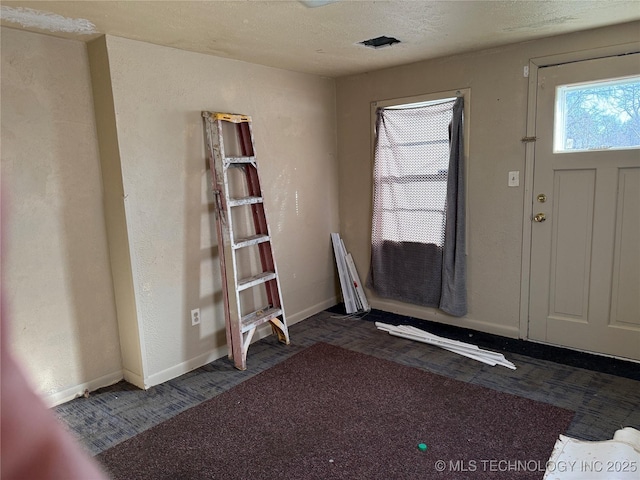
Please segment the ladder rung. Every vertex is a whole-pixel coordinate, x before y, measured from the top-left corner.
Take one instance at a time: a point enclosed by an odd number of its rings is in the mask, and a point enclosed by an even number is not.
[[[270,240],[270,237],[268,235],[260,234],[244,238],[240,238],[236,240],[233,244],[233,248],[236,249],[242,248],[254,245],[265,242]]]
[[[263,202],[263,198],[259,196],[246,196],[248,197],[229,198],[228,204],[232,207],[245,205],[261,203]]]
[[[277,317],[282,314],[282,308],[275,308],[271,307],[255,311],[247,315],[243,316],[241,321],[243,333],[257,327],[258,326]]]
[[[265,283],[270,280],[276,278],[275,272],[268,271],[257,274],[251,277],[246,278],[238,280],[237,290],[240,291]]]
[[[225,157],[224,160],[225,164],[229,165],[238,164],[250,164],[255,163],[256,160],[255,156],[249,156],[245,157]]]

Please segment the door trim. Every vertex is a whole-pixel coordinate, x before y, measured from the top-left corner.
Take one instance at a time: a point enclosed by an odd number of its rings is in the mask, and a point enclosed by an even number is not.
[[[531,244],[533,206],[533,183],[535,142],[525,142],[525,151],[523,206],[522,249],[520,303],[519,334],[520,339],[528,339],[529,317]],[[633,42],[618,45],[533,58],[529,59],[529,73],[526,130],[526,137],[536,137],[536,115],[538,72],[540,68],[550,66],[634,53],[640,53],[640,42]]]

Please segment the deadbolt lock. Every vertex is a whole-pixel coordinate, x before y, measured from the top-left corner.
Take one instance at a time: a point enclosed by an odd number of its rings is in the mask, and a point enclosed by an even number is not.
[[[542,203],[546,202],[547,198],[545,194],[542,193],[537,196],[537,201],[541,203]]]
[[[533,218],[534,221],[540,223],[545,221],[546,220],[546,216],[545,213],[537,213]]]

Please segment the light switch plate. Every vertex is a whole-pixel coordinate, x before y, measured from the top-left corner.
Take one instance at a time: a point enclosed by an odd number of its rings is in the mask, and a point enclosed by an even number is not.
[[[510,171],[509,173],[508,182],[508,186],[511,187],[518,187],[519,185],[519,171]]]

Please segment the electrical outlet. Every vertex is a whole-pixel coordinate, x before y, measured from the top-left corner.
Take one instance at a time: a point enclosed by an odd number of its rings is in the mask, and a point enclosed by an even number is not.
[[[199,308],[195,309],[192,309],[191,312],[191,322],[192,326],[194,326],[200,324],[200,312]]]

